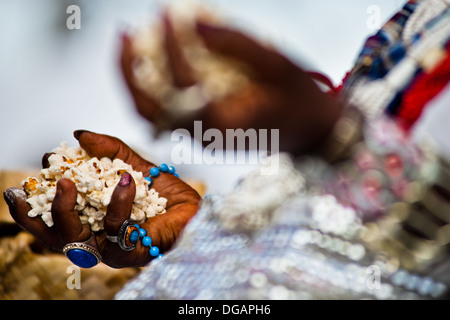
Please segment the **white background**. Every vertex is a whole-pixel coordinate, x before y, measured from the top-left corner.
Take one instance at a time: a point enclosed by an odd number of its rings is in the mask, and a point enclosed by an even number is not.
[[[39,167],[42,154],[54,148],[62,141],[67,141],[71,146],[77,144],[71,133],[77,129],[85,129],[117,136],[129,144],[151,155],[157,161],[170,162],[170,146],[167,142],[168,136],[156,142],[151,136],[148,123],[135,112],[118,67],[119,35],[121,31],[133,26],[148,22],[157,17],[160,6],[169,1],[105,0],[78,1],[46,0],[0,0],[0,169],[34,169]],[[371,15],[366,10],[372,5],[379,6],[382,24],[406,2],[393,0],[212,0],[206,2],[213,5],[230,19],[231,23],[265,40],[271,41],[284,53],[307,69],[326,73],[337,84],[352,66],[365,38],[375,32],[366,25]],[[226,191],[247,168],[231,166],[185,166],[178,167],[182,175],[203,180],[208,184],[210,192]],[[67,30],[66,25],[66,9],[71,3],[81,7],[81,30]]]

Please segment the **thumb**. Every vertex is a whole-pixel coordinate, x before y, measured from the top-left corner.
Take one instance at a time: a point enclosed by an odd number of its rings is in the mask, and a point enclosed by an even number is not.
[[[120,159],[132,166],[135,171],[147,172],[152,165],[136,153],[125,143],[119,139],[108,135],[100,134],[84,130],[76,130],[74,133],[74,137],[78,140],[80,145],[90,156],[99,158],[106,157],[112,159]]]
[[[124,172],[112,195],[112,197],[107,209],[107,213],[104,222],[104,229],[107,235],[116,236],[121,226],[125,220],[129,219],[132,209],[132,207],[136,192],[135,182],[131,175],[127,172]]]

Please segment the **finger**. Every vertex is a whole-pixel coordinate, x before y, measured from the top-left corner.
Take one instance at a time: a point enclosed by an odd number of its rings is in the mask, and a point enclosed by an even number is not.
[[[120,63],[123,75],[126,83],[131,93],[135,103],[137,110],[142,116],[151,121],[154,121],[160,114],[162,109],[160,104],[146,92],[140,88],[136,83],[133,71],[133,64],[134,58],[132,47],[132,42],[130,37],[126,33],[122,33],[122,48],[121,52]]]
[[[173,26],[171,20],[166,12],[163,16],[163,24],[165,28],[165,32],[164,43],[167,54],[170,69],[172,73],[173,77],[174,85],[181,88],[186,87],[192,86],[196,82],[194,78],[193,72],[182,51],[177,40]]]
[[[112,236],[116,236],[121,226],[126,219],[129,219],[131,213],[132,207],[136,192],[135,182],[131,175],[127,172],[124,172],[112,195],[111,201],[107,208],[107,212],[104,223],[104,229],[107,234]]]
[[[48,247],[55,250],[60,250],[61,248],[56,234],[54,228],[50,228],[45,224],[43,220],[38,217],[34,218],[29,218],[28,213],[31,209],[30,205],[26,202],[27,198],[27,194],[22,189],[15,187],[7,189],[4,193],[4,198],[9,208],[11,216],[15,221],[18,224],[42,241]]]
[[[77,197],[77,192],[75,184],[70,180],[63,178],[58,181],[56,187],[56,193],[51,210],[55,228],[60,239],[64,244],[77,241],[85,241],[89,239],[91,234],[88,227],[82,225],[78,212],[74,210]]]
[[[135,171],[147,172],[150,168],[153,165],[141,157],[136,153],[126,144],[118,138],[83,130],[78,130],[74,132],[74,137],[78,140],[80,145],[90,156],[99,158],[106,157],[112,159],[118,158],[131,165]]]
[[[258,43],[254,40],[240,32],[222,27],[214,26],[207,24],[198,21],[196,25],[198,34],[202,37],[206,45],[209,49],[229,56],[237,59],[245,63],[251,67],[260,80],[269,81],[285,81],[297,67],[290,61],[274,50],[267,48]]]
[[[135,82],[132,65],[133,67],[133,61],[134,57],[132,51],[132,45],[130,37],[126,33],[122,33],[122,42],[121,57],[120,59],[123,75],[129,87],[134,87]]]

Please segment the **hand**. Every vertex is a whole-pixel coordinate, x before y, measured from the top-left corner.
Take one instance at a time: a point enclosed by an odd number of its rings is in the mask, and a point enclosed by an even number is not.
[[[71,242],[82,242],[88,240],[91,235],[91,231],[87,225],[82,225],[77,212],[73,210],[76,202],[77,191],[74,183],[67,179],[60,179],[57,183],[57,191],[51,208],[54,226],[49,229],[41,219],[28,217],[27,213],[31,209],[26,200],[27,196],[24,191],[18,188],[11,188],[4,192],[5,199],[8,204],[11,214],[15,221],[39,239],[48,247],[54,250],[61,251],[64,245]],[[167,251],[173,244],[184,227],[197,210],[200,197],[197,192],[181,180],[171,174],[161,173],[152,183],[152,187],[163,197],[167,199],[166,213],[148,219],[140,227],[145,229],[153,241],[152,245],[157,246],[161,252]],[[104,263],[114,268],[134,266],[142,266],[148,263],[152,257],[148,254],[148,247],[144,247],[140,240],[133,251],[125,252],[118,245],[106,239],[106,234],[113,236],[117,235],[120,227],[125,220],[129,218],[135,193],[135,183],[130,174],[124,173],[112,196],[104,222],[104,231],[94,234],[92,241],[101,254]],[[133,166],[134,170],[143,172],[145,176],[149,176],[149,170],[155,165],[143,159],[123,142],[116,138],[87,131],[75,131],[74,135],[79,141],[80,145],[92,157],[107,157],[113,159],[118,158]],[[43,165],[45,166],[48,153],[43,157]]]
[[[226,129],[280,129],[280,151],[286,151],[296,154],[312,151],[322,143],[331,131],[342,110],[342,104],[336,99],[321,91],[304,71],[275,50],[267,48],[241,32],[226,28],[213,26],[197,22],[197,31],[209,50],[234,58],[246,64],[252,70],[254,77],[252,84],[234,95],[208,104],[191,118],[174,124],[172,129],[181,128],[187,129],[193,134],[193,120],[203,121],[203,131],[212,128],[219,129],[224,135]],[[133,54],[131,48],[131,38],[124,34],[121,56],[121,66],[127,84],[133,97],[137,109],[141,115],[154,123],[161,115],[162,106],[146,92],[138,87],[132,71]],[[165,47],[175,86],[188,87],[195,83],[195,78],[177,43],[171,23],[166,15],[163,19],[165,29]]]

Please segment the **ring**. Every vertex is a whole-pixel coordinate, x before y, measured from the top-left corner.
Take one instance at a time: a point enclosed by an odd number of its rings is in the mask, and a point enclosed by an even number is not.
[[[85,242],[75,242],[66,244],[63,248],[63,252],[68,259],[74,264],[82,268],[90,268],[100,263],[102,259],[100,254],[98,250],[92,246],[86,243],[91,239]]]
[[[121,249],[125,251],[129,251],[133,250],[136,246],[136,243],[132,243],[129,239],[130,239],[130,236],[133,231],[139,231],[139,230],[134,224],[136,223],[129,219],[124,221],[124,222],[120,228],[117,236],[112,236],[106,235],[107,239],[112,242],[118,244]]]

